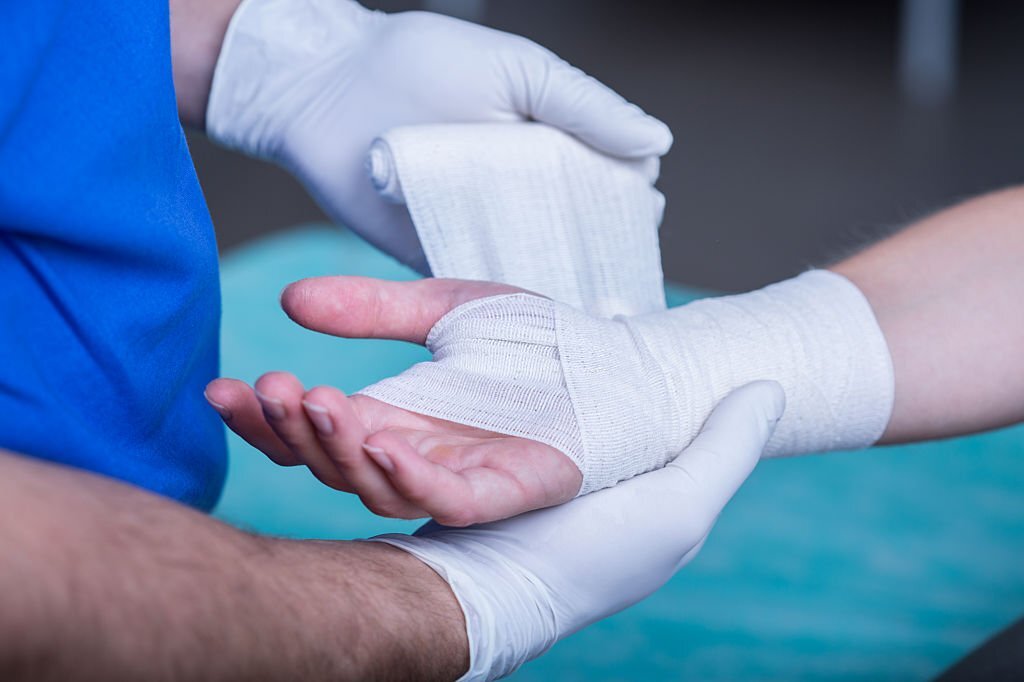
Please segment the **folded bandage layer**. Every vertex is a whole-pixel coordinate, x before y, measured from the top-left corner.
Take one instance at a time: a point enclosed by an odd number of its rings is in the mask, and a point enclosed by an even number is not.
[[[495,281],[516,285],[599,316],[632,315],[666,308],[657,232],[664,207],[664,198],[653,186],[658,174],[658,159],[622,160],[602,154],[557,129],[534,123],[414,126],[392,130],[374,143],[368,161],[372,181],[385,198],[407,205],[434,276]]]
[[[550,300],[524,294],[491,297],[463,304],[438,321],[426,341],[435,361],[418,364],[401,375],[370,387],[364,393],[405,409],[551,445],[569,456],[583,472],[581,495],[664,465],[692,441],[715,404],[733,389],[760,378],[778,381],[785,390],[788,406],[765,453],[769,455],[786,455],[869,446],[881,436],[891,412],[893,384],[888,350],[870,308],[859,290],[846,279],[826,271],[815,271],[750,294],[703,300],[677,309],[629,318],[601,319]]]
[[[886,343],[866,299],[850,281],[828,271],[817,271],[747,294],[705,300],[665,311],[656,230],[662,206],[645,167],[604,157],[562,134],[537,125],[502,126],[439,126],[396,130],[376,145],[370,163],[375,183],[393,200],[407,202],[435,276],[505,281],[550,296],[552,300],[524,293],[491,297],[460,305],[435,324],[426,341],[434,359],[365,389],[362,393],[411,411],[551,445],[571,458],[583,472],[582,495],[664,465],[691,442],[716,403],[732,390],[759,378],[778,381],[786,392],[787,408],[766,451],[772,456],[869,446],[881,436],[891,413],[894,380]]]

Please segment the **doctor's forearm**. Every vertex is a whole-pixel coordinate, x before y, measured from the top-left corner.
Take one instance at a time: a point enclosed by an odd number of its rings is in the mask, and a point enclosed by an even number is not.
[[[0,588],[5,596],[0,615],[0,678],[7,680],[116,679],[304,679],[454,679],[468,667],[467,639],[460,609],[449,587],[435,572],[409,554],[379,543],[292,541],[250,535],[155,495],[91,474],[0,452]]]
[[[892,356],[896,385],[893,415],[881,441],[890,443],[945,437],[995,428],[1024,420],[1024,187],[984,195],[929,217],[831,268],[854,282],[867,297],[886,338]]]
[[[184,124],[200,129],[205,128],[205,116],[214,71],[229,21],[241,0],[170,0],[170,13],[173,74],[179,113]]]

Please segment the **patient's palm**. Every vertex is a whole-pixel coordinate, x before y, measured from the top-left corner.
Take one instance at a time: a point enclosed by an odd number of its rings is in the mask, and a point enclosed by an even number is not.
[[[390,477],[399,492],[443,523],[462,525],[502,518],[533,509],[559,504],[575,496],[581,485],[581,474],[573,462],[556,448],[533,440],[509,436],[408,411],[365,396],[350,397],[356,415],[367,432],[366,443],[383,448],[395,465],[395,471]],[[420,458],[429,464],[417,466],[412,457]]]
[[[384,515],[410,518],[429,515],[448,525],[464,525],[498,519],[570,500],[581,488],[582,474],[565,454],[538,441],[508,436],[408,411],[363,395],[347,396],[331,387],[317,387],[307,392],[293,375],[271,372],[256,383],[257,392],[239,380],[219,379],[208,385],[207,396],[225,418],[229,427],[276,462],[285,465],[305,464],[326,485],[358,494],[370,509]],[[434,324],[454,307],[477,298],[524,291],[504,284],[440,279],[398,282],[339,276],[303,280],[288,287],[282,294],[282,307],[293,320],[309,329],[341,337],[395,339],[422,344]],[[314,427],[317,421],[328,421],[328,429]]]

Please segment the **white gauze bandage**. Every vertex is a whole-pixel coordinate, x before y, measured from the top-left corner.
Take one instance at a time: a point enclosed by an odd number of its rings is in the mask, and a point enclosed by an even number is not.
[[[581,495],[664,465],[690,443],[716,403],[733,389],[758,379],[774,379],[784,388],[788,406],[764,454],[777,456],[870,446],[882,435],[892,410],[893,378],[888,348],[866,299],[851,282],[832,272],[817,270],[755,292],[698,301],[676,309],[629,318],[600,319],[562,304],[523,293],[486,298],[459,306],[435,324],[426,342],[435,359],[370,387],[364,393],[409,410],[510,435],[525,437],[549,444],[569,456],[583,472]]]
[[[553,127],[531,123],[414,126],[394,129],[374,143],[367,158],[372,181],[386,199],[407,205],[434,276],[503,282],[527,289],[598,316],[633,315],[665,308],[658,233],[665,199],[653,186],[658,174],[658,159],[626,160],[606,156]]]
[[[518,126],[434,126],[420,138],[412,128],[391,133],[370,158],[375,181],[390,197],[407,201],[435,276],[505,281],[551,296],[555,301],[522,293],[486,298],[457,307],[434,326],[426,342],[435,359],[365,389],[362,393],[411,411],[551,445],[571,458],[583,472],[582,495],[664,465],[692,440],[716,403],[734,388],[758,379],[774,379],[784,387],[788,406],[767,449],[770,456],[869,446],[882,434],[891,413],[894,381],[886,343],[866,299],[850,281],[828,271],[814,271],[756,292],[701,301],[665,312],[655,228],[662,204],[651,195],[653,175],[639,174],[636,167],[597,154],[562,134],[533,124],[522,128],[544,131],[545,146],[530,148],[530,132],[515,143],[483,145],[481,137],[464,139],[457,131],[468,127],[491,136]],[[622,216],[631,216],[635,238],[622,231]],[[613,204],[638,200],[641,213]],[[591,212],[591,202],[614,207]],[[530,200],[536,193],[550,200]]]

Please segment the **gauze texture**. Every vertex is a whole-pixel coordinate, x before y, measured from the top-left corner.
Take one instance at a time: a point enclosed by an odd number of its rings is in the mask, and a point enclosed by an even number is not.
[[[393,130],[375,143],[367,160],[373,184],[391,201],[406,203],[435,276],[508,282],[554,300],[523,294],[494,297],[463,304],[438,321],[426,341],[435,359],[363,390],[366,395],[418,413],[549,444],[569,456],[583,473],[581,495],[665,465],[692,440],[716,403],[734,388],[755,380],[772,379],[783,385],[789,406],[767,449],[771,456],[870,446],[887,426],[893,400],[893,376],[887,346],[868,303],[855,285],[838,275],[820,270],[747,294],[705,300],[666,312],[657,235],[664,199],[653,187],[657,162],[628,162],[604,156],[565,134],[539,124],[509,124],[420,126]]]
[[[418,125],[394,129],[373,144],[368,159],[371,180],[384,197],[407,205],[434,277],[497,281],[522,287],[598,316],[632,315],[665,309],[658,231],[665,198],[652,186],[658,174],[658,159],[624,160],[604,155],[559,130],[538,123]]]
[[[582,495],[665,465],[690,443],[717,402],[735,388],[762,378],[779,382],[787,395],[787,409],[765,451],[770,457],[869,446],[881,436],[891,413],[894,389],[891,363],[886,343],[867,301],[853,283],[829,271],[814,271],[755,292],[699,301],[681,308],[633,317],[599,318],[554,301],[522,293],[479,299],[455,308],[433,327],[426,342],[435,359],[365,389],[365,394],[415,412],[549,444],[573,459],[583,473]]]

